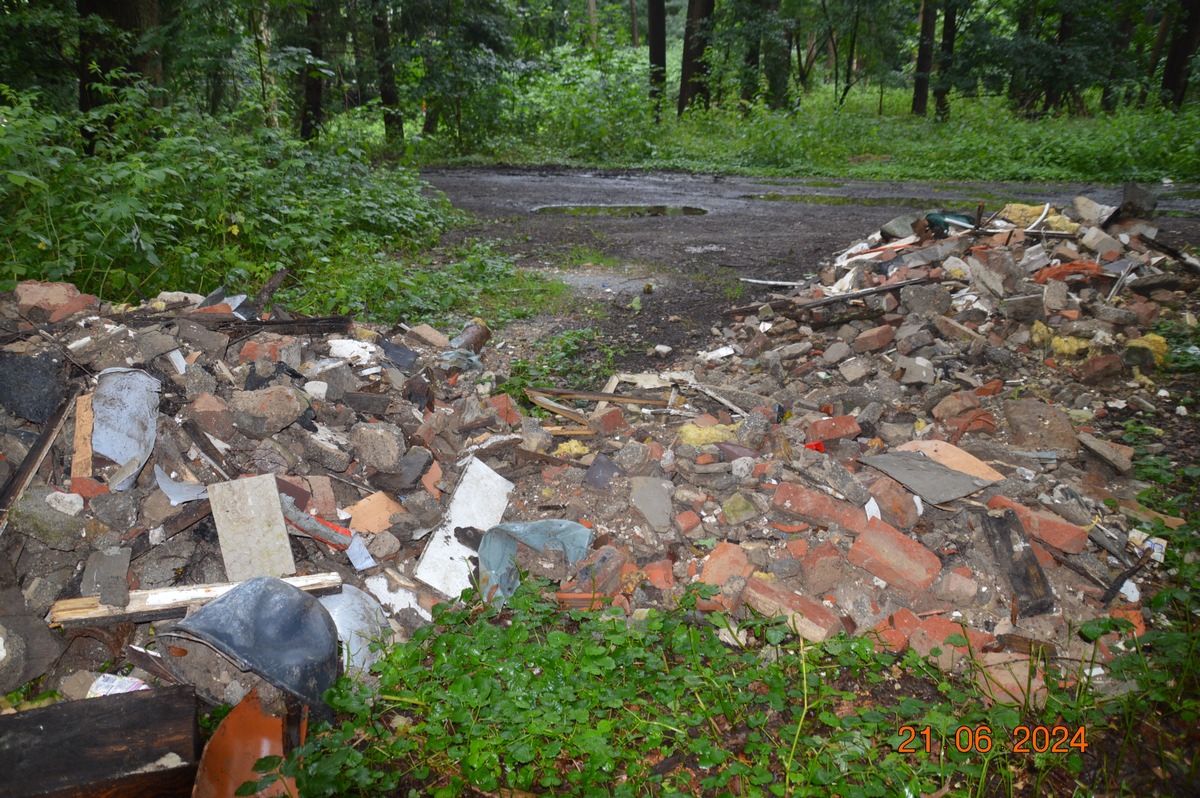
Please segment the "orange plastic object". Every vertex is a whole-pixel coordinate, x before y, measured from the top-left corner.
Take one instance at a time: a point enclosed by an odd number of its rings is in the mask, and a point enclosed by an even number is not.
[[[206,746],[200,759],[192,798],[230,798],[243,783],[256,780],[261,776],[253,771],[253,765],[261,758],[268,756],[284,756],[284,718],[265,712],[256,690],[252,690],[222,721]],[[276,782],[257,795],[270,797],[297,795],[294,779],[285,779]],[[303,741],[304,729],[302,724],[301,737]]]

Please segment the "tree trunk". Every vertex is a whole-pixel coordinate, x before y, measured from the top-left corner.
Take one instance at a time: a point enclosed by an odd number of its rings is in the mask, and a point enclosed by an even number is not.
[[[1188,70],[1191,58],[1200,43],[1200,0],[1182,0],[1182,19],[1171,38],[1164,67],[1161,89],[1165,100],[1169,100],[1177,110],[1181,107],[1186,95],[1188,83]]]
[[[957,0],[945,0],[943,10],[943,29],[938,66],[938,81],[934,90],[936,119],[943,122],[949,120],[950,112],[948,96],[952,78],[954,49],[957,32]]]
[[[317,138],[323,119],[323,75],[316,63],[306,65],[304,75],[304,101],[301,113],[300,137],[307,142]],[[306,13],[306,34],[308,49],[313,60],[318,61],[323,60],[323,26],[322,11],[318,2],[312,2]]]
[[[151,86],[161,86],[163,77],[162,63],[157,51],[147,50],[137,55],[133,52],[128,41],[121,40],[124,33],[135,42],[159,24],[159,10],[157,0],[76,0],[76,9],[80,22],[78,52],[79,110],[85,113],[101,107],[111,101],[102,87],[112,81],[114,70],[122,69],[134,75],[140,74]],[[94,155],[97,135],[101,129],[85,123],[80,129],[86,155]],[[115,121],[111,114],[100,127],[109,129]],[[133,80],[125,78],[117,85],[129,85]],[[161,97],[152,97],[153,104],[161,105]]]
[[[655,109],[656,121],[659,117],[665,87],[666,69],[666,23],[665,0],[648,0],[647,15],[647,34],[649,51],[650,79],[650,97]]]
[[[399,99],[392,56],[392,40],[386,0],[372,0],[372,18],[373,46],[379,81],[379,91],[385,130],[385,141],[390,145],[396,145],[403,141],[403,119],[399,104]]]
[[[631,34],[632,32],[632,47],[636,49],[640,47],[639,25],[638,19],[637,0],[630,0]]]
[[[1113,39],[1108,42],[1108,55],[1109,67],[1101,97],[1101,106],[1104,112],[1112,114],[1121,98],[1118,86],[1127,59],[1137,62],[1141,43],[1131,57],[1129,51],[1133,33],[1138,24],[1137,16],[1139,9],[1129,4],[1113,1],[1112,5],[1118,24],[1118,30]]]
[[[108,102],[95,84],[108,82],[110,73],[119,68],[138,74],[152,86],[160,86],[163,80],[162,63],[157,51],[147,50],[137,54],[119,36],[126,33],[134,42],[159,25],[159,9],[157,0],[76,0],[76,10],[81,22],[79,45],[79,72],[80,78],[79,107],[81,111],[89,111]]]
[[[1065,104],[1066,96],[1065,88],[1064,77],[1066,70],[1050,69],[1043,75],[1042,82],[1044,98],[1043,110],[1049,112]],[[1074,37],[1075,29],[1073,15],[1065,7],[1061,13],[1055,43],[1060,56],[1068,42]]]
[[[788,87],[791,65],[791,49],[789,40],[778,16],[779,5],[778,0],[774,0],[769,5],[766,17],[772,23],[764,30],[762,44],[763,68],[767,82],[768,94],[767,101],[770,108],[777,110],[786,106],[789,99]]]
[[[271,39],[271,29],[267,23],[268,5],[267,0],[262,0],[257,9],[251,4],[248,12],[250,16],[249,25],[255,36],[255,48],[260,89],[260,96],[267,126],[276,129],[279,125],[274,88],[275,82],[274,75],[266,67],[270,55]]]
[[[1137,103],[1139,108],[1143,108],[1148,97],[1148,88],[1153,82],[1174,18],[1171,12],[1167,11],[1163,15],[1157,30],[1155,39],[1151,48],[1145,82],[1139,94]]]
[[[911,113],[915,115],[923,116],[927,114],[930,78],[932,70],[937,19],[937,7],[933,0],[923,0],[920,10],[920,27]]]
[[[761,36],[754,26],[748,25],[743,44],[745,49],[743,59],[740,83],[740,98],[744,104],[748,106],[752,104],[758,92],[759,78]]]
[[[588,0],[587,5],[589,25],[589,35],[591,46],[595,49],[598,39],[598,16],[596,0]]]
[[[1019,63],[1014,65],[1009,84],[1009,99],[1015,111],[1023,115],[1032,115],[1032,110],[1037,97],[1033,87],[1033,82],[1029,73],[1029,66]],[[1035,18],[1035,10],[1031,4],[1021,4],[1016,23],[1016,30],[1017,38],[1027,37],[1031,32]]]
[[[699,100],[707,109],[710,95],[707,80],[708,69],[705,59],[708,40],[708,26],[715,7],[715,0],[688,0],[687,17],[685,28],[678,110],[680,116],[694,101]]]
[[[354,86],[347,92],[347,99],[349,108],[356,108],[367,102],[372,96],[369,90],[366,68],[369,59],[364,51],[363,19],[364,15],[359,2],[351,2],[345,5],[353,63]]]
[[[845,55],[845,81],[836,102],[839,109],[843,106],[854,83],[854,69],[856,60],[857,37],[860,21],[859,8],[856,6],[855,13],[852,21],[850,34]]]

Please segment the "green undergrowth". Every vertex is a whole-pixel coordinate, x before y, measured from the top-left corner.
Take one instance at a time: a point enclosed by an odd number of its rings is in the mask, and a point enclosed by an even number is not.
[[[1180,690],[1144,663],[1145,647],[1133,647],[1124,674],[1150,688],[1126,698],[1098,699],[1089,690],[1084,663],[1069,663],[1051,683],[1045,708],[986,703],[973,679],[945,675],[911,651],[901,656],[877,652],[870,637],[837,637],[819,645],[804,644],[779,622],[759,619],[742,624],[743,645],[729,647],[718,637],[728,620],[692,612],[699,591],[689,592],[676,610],[648,612],[631,621],[618,611],[562,611],[542,583],[527,580],[504,610],[473,599],[436,608],[434,623],[385,653],[369,682],[343,679],[326,695],[339,720],[322,728],[287,761],[265,760],[263,778],[238,794],[253,795],[283,774],[295,777],[301,796],[466,795],[511,790],[554,795],[852,796],[1073,794],[1036,790],[1044,783],[1086,786],[1120,763],[1122,744],[1108,739],[1137,722],[1140,712],[1161,702],[1180,701]],[[1046,729],[1021,750],[1021,727]],[[1121,624],[1107,621],[1084,631],[1094,637]],[[1183,654],[1173,641],[1159,637],[1155,644]],[[951,635],[947,644],[966,645],[966,637]]]
[[[498,385],[498,390],[511,396],[531,411],[536,410],[529,402],[525,394],[526,388],[563,388],[579,390],[598,390],[616,370],[617,359],[626,351],[623,346],[607,342],[598,330],[591,327],[560,332],[535,342],[527,356],[513,359],[506,379]]]
[[[519,269],[489,242],[471,241],[451,251],[420,255],[384,250],[382,241],[366,240],[350,253],[337,250],[321,264],[301,274],[299,283],[280,292],[279,301],[286,307],[311,314],[340,313],[389,324],[398,320],[411,324],[428,323],[443,327],[478,316],[494,327],[536,315],[564,311],[572,302],[569,286],[535,272]]]
[[[582,54],[565,47],[529,79],[513,81],[514,107],[520,109],[520,121],[479,139],[468,152],[436,139],[414,140],[409,154],[420,162],[483,165],[494,162],[849,179],[1121,182],[1126,180],[1200,182],[1200,110],[1193,104],[1178,112],[1157,108],[1084,116],[1050,115],[1032,121],[1015,115],[1000,96],[952,94],[950,119],[943,121],[911,115],[912,90],[866,85],[850,92],[840,107],[836,87],[819,79],[794,95],[791,109],[771,110],[762,105],[745,106],[729,95],[716,96],[711,110],[694,109],[678,119],[669,97],[657,121],[647,97],[647,65],[636,53],[621,50]],[[382,142],[382,127],[372,122],[371,139]],[[1089,105],[1098,107],[1099,97],[1088,96]]]
[[[304,145],[251,107],[218,119],[175,107],[156,107],[141,89],[125,89],[93,116],[49,113],[33,95],[12,94],[0,88],[0,290],[26,278],[71,281],[84,291],[112,300],[150,298],[163,289],[205,292],[224,284],[235,290],[254,290],[278,269],[288,267],[302,292],[317,295],[339,288],[335,278],[363,263],[373,266],[381,249],[412,251],[431,244],[455,216],[447,201],[422,194],[424,185],[410,169],[373,166],[362,149],[340,144]],[[87,154],[82,129],[94,130],[94,154]]]

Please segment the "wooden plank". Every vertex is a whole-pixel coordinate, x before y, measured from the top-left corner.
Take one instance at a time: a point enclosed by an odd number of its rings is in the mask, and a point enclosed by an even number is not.
[[[555,426],[547,426],[542,428],[553,435],[567,437],[592,437],[596,435],[596,431],[583,427],[578,428]]]
[[[47,619],[51,625],[75,626],[80,625],[95,625],[99,623],[142,622],[184,617],[189,607],[202,605],[223,594],[240,584],[235,582],[131,591],[129,603],[126,607],[117,607],[101,604],[98,597],[83,597],[59,600],[52,606]],[[285,581],[307,592],[319,595],[341,591],[342,579],[337,573],[331,572],[304,576],[285,577]]]
[[[128,798],[190,796],[200,751],[194,687],[187,685],[67,702],[0,717],[0,796],[18,798],[33,796],[117,796]]]
[[[78,396],[76,401],[75,414],[74,443],[74,450],[70,474],[72,478],[91,477],[93,470],[93,453],[91,441],[94,418],[92,407],[92,393]]]
[[[1013,589],[1017,617],[1031,617],[1051,611],[1055,603],[1053,593],[1037,560],[1027,535],[1016,514],[1010,507],[1003,510],[993,510],[984,515],[984,531],[1001,571],[1006,574]]]
[[[527,389],[527,394],[531,392],[539,395],[550,396],[567,399],[590,401],[601,401],[662,407],[667,406],[668,400],[664,399],[634,396],[604,391],[600,392],[587,392],[559,389],[539,388],[535,389]]]
[[[569,420],[586,427],[589,423],[587,417],[576,411],[550,399],[534,389],[526,389],[526,395],[532,402],[542,408],[550,411]]]

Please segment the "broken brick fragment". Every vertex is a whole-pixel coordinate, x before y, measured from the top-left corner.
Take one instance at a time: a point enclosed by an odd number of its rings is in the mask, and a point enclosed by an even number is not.
[[[818,491],[793,483],[784,482],[779,485],[771,502],[772,509],[820,526],[831,526],[835,525],[852,532],[858,532],[866,526],[866,514],[861,508]]]
[[[839,416],[831,418],[820,419],[809,425],[806,434],[806,438],[809,443],[818,442],[824,443],[829,441],[848,438],[852,439],[861,434],[861,429],[855,416]]]
[[[820,642],[838,633],[843,628],[840,619],[821,602],[811,597],[778,586],[757,577],[748,579],[742,598],[747,606],[768,617],[782,616],[787,626],[799,636],[812,642]]]
[[[849,561],[892,585],[913,592],[923,590],[931,585],[941,568],[941,562],[935,554],[917,541],[904,535],[889,525],[873,519],[857,538],[848,555]]]

